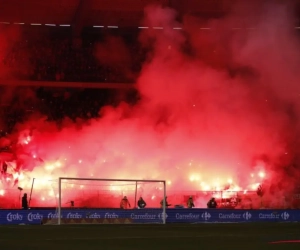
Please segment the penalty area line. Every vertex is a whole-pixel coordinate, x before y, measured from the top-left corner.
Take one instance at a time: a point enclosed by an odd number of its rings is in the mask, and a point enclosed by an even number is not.
[[[54,239],[56,238],[50,239],[43,239],[49,241],[55,240],[59,241],[64,240],[114,240],[135,239],[159,239],[178,238],[200,238],[211,237],[211,235],[207,235],[203,236],[131,236],[125,237],[127,236],[119,237],[99,237],[81,238],[60,238]]]
[[[67,238],[54,238],[38,239],[34,239],[34,241],[59,241],[78,240],[118,240],[133,239],[131,240],[138,239],[157,239],[184,238],[201,238],[212,237],[213,235],[192,236],[180,236],[176,235],[178,236],[134,236],[110,237],[92,237],[84,238],[86,237],[71,238],[73,237]],[[0,241],[10,241],[10,239],[0,239]]]
[[[284,241],[279,241],[269,242],[269,244],[278,244],[293,243],[300,243],[300,240],[282,240]]]

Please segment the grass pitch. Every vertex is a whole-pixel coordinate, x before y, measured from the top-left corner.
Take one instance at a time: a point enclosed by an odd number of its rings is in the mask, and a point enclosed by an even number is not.
[[[246,223],[244,224],[200,224],[194,225],[184,224],[150,225],[72,225],[50,226],[0,226],[0,248],[10,250],[18,249],[19,250],[61,250],[90,250],[94,249],[115,250],[164,250],[168,249],[172,250],[221,249],[243,250],[250,249],[252,250],[281,249],[287,250],[294,249],[300,250],[300,223],[260,223],[254,224]],[[285,243],[281,241],[294,241]]]

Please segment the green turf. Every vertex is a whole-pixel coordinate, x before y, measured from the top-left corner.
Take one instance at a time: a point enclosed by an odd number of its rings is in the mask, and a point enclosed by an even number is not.
[[[32,250],[36,249],[47,250],[71,250],[102,249],[123,250],[127,249],[134,250],[156,250],[161,249],[180,250],[197,250],[201,249],[210,250],[224,249],[239,250],[252,249],[250,250],[281,249],[287,250],[292,249],[300,250],[300,243],[271,244],[268,242],[284,240],[300,240],[300,223],[264,223],[254,224],[246,223],[244,224],[200,224],[194,225],[184,224],[180,225],[176,224],[158,225],[77,225],[47,226],[0,226],[0,249],[11,250],[15,249],[22,250]]]

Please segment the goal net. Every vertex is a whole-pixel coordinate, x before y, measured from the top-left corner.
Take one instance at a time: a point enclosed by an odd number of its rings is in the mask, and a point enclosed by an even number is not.
[[[166,209],[167,205],[166,198],[166,182],[163,180],[139,180],[117,179],[78,178],[60,177],[56,188],[57,206],[55,213],[49,218],[45,219],[44,224],[119,224],[142,223],[166,223]]]

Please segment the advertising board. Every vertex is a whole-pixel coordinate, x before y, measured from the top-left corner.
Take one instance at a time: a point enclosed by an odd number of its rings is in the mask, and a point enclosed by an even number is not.
[[[166,214],[166,219],[167,223],[226,223],[231,222],[235,223],[256,222],[300,222],[300,210],[246,210],[198,209],[167,209]],[[65,221],[71,220],[78,221],[83,220],[114,221],[125,221],[126,218],[131,223],[161,223],[163,216],[161,209],[131,209],[127,210],[115,209],[63,209],[62,211],[61,218]],[[0,224],[40,224],[46,220],[56,219],[58,216],[56,210],[0,210]]]

